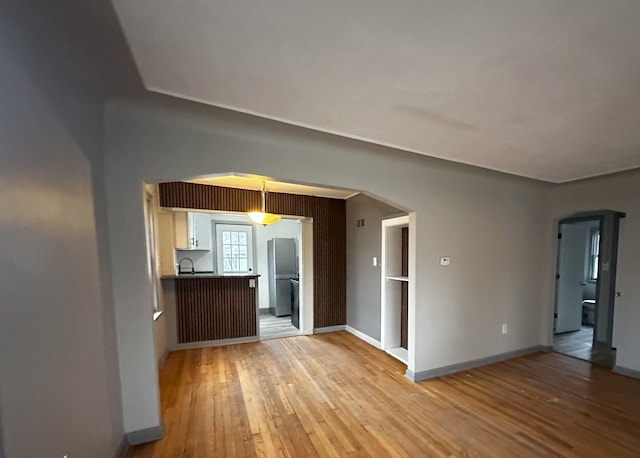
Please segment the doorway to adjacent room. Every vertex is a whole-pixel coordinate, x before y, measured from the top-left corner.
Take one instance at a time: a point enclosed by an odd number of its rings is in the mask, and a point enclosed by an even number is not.
[[[301,287],[301,277],[305,271],[305,252],[303,244],[309,242],[310,233],[304,229],[313,224],[300,219],[283,219],[277,225],[269,226],[256,241],[260,251],[264,253],[260,260],[258,269],[261,274],[261,279],[265,287],[260,294],[259,335],[261,340],[299,335],[302,334],[301,314],[305,312],[304,301],[300,299]]]
[[[560,221],[558,231],[555,307],[553,319],[554,351],[602,365],[613,366],[615,362],[615,337],[614,332],[615,286],[620,220],[625,214],[608,210],[578,214]]]

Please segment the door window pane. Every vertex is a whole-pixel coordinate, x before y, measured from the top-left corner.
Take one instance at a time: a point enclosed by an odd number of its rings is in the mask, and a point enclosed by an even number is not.
[[[590,258],[589,280],[596,281],[598,277],[599,251],[600,237],[600,233],[599,228],[593,228],[591,232]]]
[[[249,265],[248,252],[248,244],[249,240],[246,232],[242,231],[222,230],[222,252],[224,273],[239,273],[248,272]]]

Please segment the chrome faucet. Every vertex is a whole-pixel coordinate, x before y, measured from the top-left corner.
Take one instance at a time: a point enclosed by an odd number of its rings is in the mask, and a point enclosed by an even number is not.
[[[195,269],[193,259],[186,257],[179,259],[178,266],[178,273],[179,275],[185,273],[195,274]],[[190,271],[183,271],[182,268],[182,262],[186,260],[186,261],[190,261],[191,265]]]

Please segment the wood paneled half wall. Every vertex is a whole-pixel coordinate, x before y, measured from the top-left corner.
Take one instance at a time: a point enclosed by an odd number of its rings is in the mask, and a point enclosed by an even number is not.
[[[313,218],[314,316],[314,327],[319,328],[346,324],[346,204],[344,200],[292,194],[269,192],[267,198],[267,211],[275,214]],[[260,211],[262,194],[258,191],[182,182],[159,183],[160,203],[161,207],[238,212]]]

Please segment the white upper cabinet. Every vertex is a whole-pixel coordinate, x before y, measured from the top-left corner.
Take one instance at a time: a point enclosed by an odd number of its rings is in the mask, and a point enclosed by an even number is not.
[[[180,250],[212,250],[212,233],[211,214],[206,213],[177,211],[172,213],[173,219],[173,235],[175,242],[173,248]]]
[[[188,231],[189,235],[188,242],[188,249],[207,250],[211,250],[212,246],[212,234],[211,215],[207,213],[188,212]]]
[[[176,246],[175,217],[173,213],[159,211],[157,220],[158,222],[158,255],[161,275],[175,275],[176,271],[174,255]],[[184,241],[186,245],[186,238]]]
[[[174,248],[186,250],[191,248],[189,242],[190,236],[188,220],[188,214],[182,211],[173,213],[174,227],[175,243]]]

